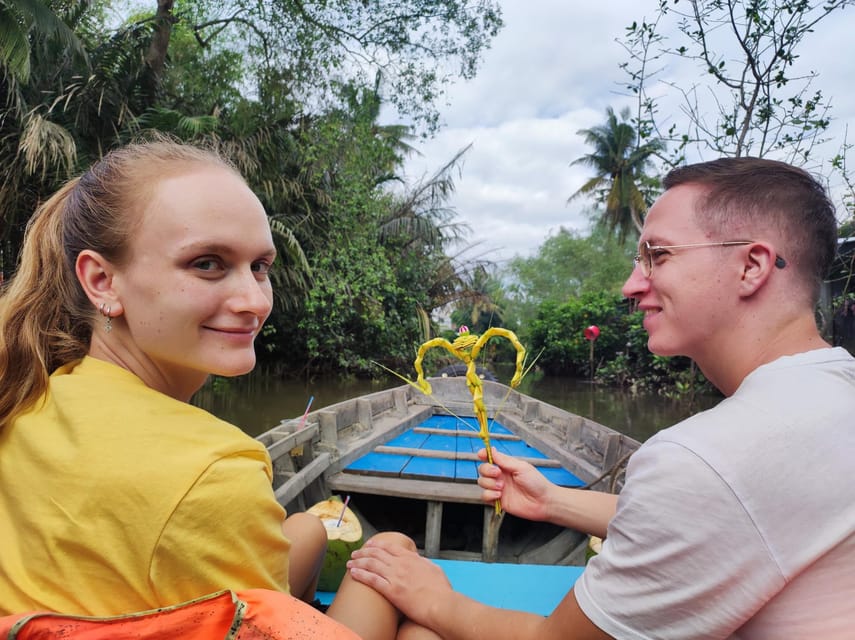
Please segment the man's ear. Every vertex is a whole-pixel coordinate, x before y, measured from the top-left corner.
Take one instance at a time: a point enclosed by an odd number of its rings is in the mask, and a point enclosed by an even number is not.
[[[746,297],[752,295],[762,288],[776,268],[777,253],[770,244],[763,242],[756,242],[748,245],[744,255],[743,269],[740,294]]]
[[[75,271],[77,278],[90,301],[96,309],[111,308],[111,316],[121,315],[122,309],[113,286],[115,269],[112,263],[98,252],[87,249],[80,252],[76,260]]]

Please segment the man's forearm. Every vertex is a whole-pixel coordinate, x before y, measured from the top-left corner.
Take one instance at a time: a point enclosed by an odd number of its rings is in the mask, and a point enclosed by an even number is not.
[[[575,529],[599,537],[605,537],[607,527],[609,522],[615,514],[618,496],[614,494],[610,494],[596,491],[562,488],[558,488],[551,499],[548,508],[548,521],[562,527]]]
[[[493,608],[473,600],[456,592],[449,591],[432,604],[426,625],[445,640],[481,640],[487,638],[491,640],[612,640],[610,636],[592,624],[579,607],[572,589],[559,604],[549,618],[525,612]]]
[[[532,639],[545,640],[542,629],[546,619],[540,615],[524,612],[493,608],[471,599],[457,592],[449,592],[448,596],[434,603],[430,610],[430,618],[427,625],[445,640],[479,640],[485,638],[492,640],[521,640]],[[502,589],[499,583],[495,588]]]

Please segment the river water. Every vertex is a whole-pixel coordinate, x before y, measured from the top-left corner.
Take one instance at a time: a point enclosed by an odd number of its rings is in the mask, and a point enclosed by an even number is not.
[[[281,420],[301,417],[312,397],[311,409],[316,410],[347,399],[397,386],[403,382],[393,377],[377,381],[358,379],[316,378],[310,381],[283,379],[257,371],[251,374],[232,379],[214,378],[194,397],[193,403],[238,426],[251,435],[255,436],[277,425]],[[519,391],[566,410],[589,418],[643,442],[659,430],[673,424],[698,411],[714,406],[721,398],[704,396],[696,397],[693,402],[671,400],[656,394],[635,394],[573,378],[539,377],[529,375],[522,381]]]

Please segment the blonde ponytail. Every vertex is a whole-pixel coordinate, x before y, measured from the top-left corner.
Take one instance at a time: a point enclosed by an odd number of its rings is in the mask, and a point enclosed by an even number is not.
[[[17,273],[0,297],[0,428],[34,403],[46,390],[49,374],[59,365],[81,357],[87,352],[90,333],[88,302],[74,275],[74,269],[69,267],[63,246],[62,212],[78,180],[72,180],[40,206],[27,225]]]

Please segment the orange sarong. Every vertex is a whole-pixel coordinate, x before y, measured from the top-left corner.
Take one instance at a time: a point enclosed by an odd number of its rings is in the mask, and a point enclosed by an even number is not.
[[[307,604],[287,594],[270,590],[252,589],[237,592],[226,590],[173,606],[119,616],[105,617],[78,616],[44,612],[34,612],[0,617],[0,638],[20,640],[46,640],[60,637],[75,640],[165,640],[178,638],[196,640],[301,640],[305,639],[360,640],[354,632]]]

